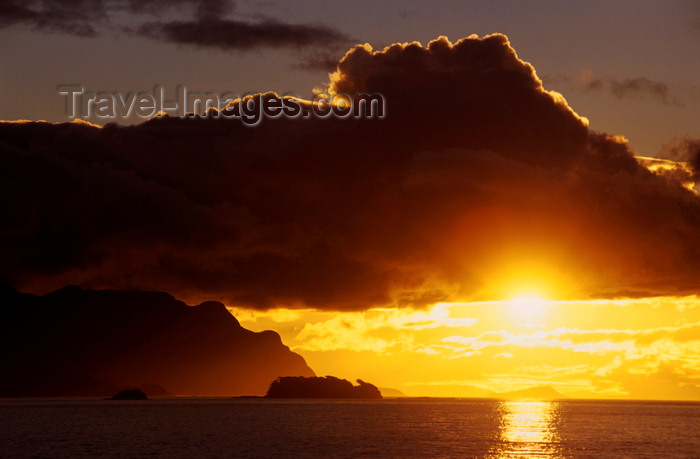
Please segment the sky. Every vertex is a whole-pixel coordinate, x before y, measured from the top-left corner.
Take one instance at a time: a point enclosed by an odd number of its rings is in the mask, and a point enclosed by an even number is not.
[[[67,1],[6,2],[0,9],[0,119],[38,121],[2,124],[2,277],[24,292],[44,293],[71,283],[90,288],[164,290],[193,305],[206,300],[221,300],[247,329],[272,329],[319,374],[361,379],[411,395],[476,396],[545,384],[576,397],[700,399],[700,173],[700,62],[700,7],[687,2],[397,2]],[[315,94],[382,94],[386,116],[368,119],[265,119],[255,126],[214,119],[103,117],[83,113],[85,122],[68,123],[66,87],[122,96],[162,88],[171,100],[182,86],[194,92],[293,95],[306,108]]]

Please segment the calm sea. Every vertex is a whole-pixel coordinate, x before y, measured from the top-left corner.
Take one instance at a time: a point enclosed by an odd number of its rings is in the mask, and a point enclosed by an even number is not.
[[[163,399],[138,402],[83,400],[0,400],[0,457],[193,457],[514,457],[618,457],[641,458],[700,457],[700,403],[594,401],[514,402],[470,399],[464,400],[420,399],[369,401],[226,399]]]

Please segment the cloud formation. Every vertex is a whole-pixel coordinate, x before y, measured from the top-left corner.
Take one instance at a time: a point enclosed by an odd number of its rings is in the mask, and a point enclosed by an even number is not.
[[[268,20],[256,23],[205,16],[192,21],[149,22],[142,25],[136,30],[137,34],[151,38],[155,38],[179,44],[216,48],[227,50],[245,50],[266,47],[276,48],[283,47],[293,47],[297,48],[321,45],[325,46],[342,44],[351,41],[348,36],[328,27],[318,25],[290,24],[272,20]]]
[[[31,27],[36,30],[65,33],[78,36],[89,37],[97,35],[96,24],[105,19],[106,12],[103,1],[79,0],[59,0],[48,2],[33,0],[24,1],[16,0],[5,0],[0,6],[0,29],[15,25]]]
[[[351,40],[347,35],[323,25],[291,24],[272,19],[255,22],[229,19],[225,17],[235,10],[235,3],[230,0],[207,1],[203,0],[180,0],[180,4],[189,5],[193,10],[194,18],[186,20],[179,20],[146,22],[134,30],[135,34],[180,44],[216,48],[227,50],[245,50],[266,47],[276,48],[283,47],[301,48],[306,47],[335,47],[348,44]]]
[[[700,138],[694,138],[687,137],[683,138],[677,138],[662,146],[661,156],[676,162],[687,163],[690,167],[688,170],[695,182],[700,182]]]
[[[504,35],[473,36],[452,44],[444,36],[427,44],[397,44],[375,52],[367,45],[353,47],[339,62],[328,90],[340,93],[382,93],[386,100],[386,119],[266,119],[255,129],[228,120],[160,118],[135,126],[28,123],[1,125],[0,212],[4,217],[0,237],[0,275],[21,290],[47,291],[71,282],[90,287],[135,288],[169,291],[189,301],[220,299],[230,305],[306,307],[349,310],[380,306],[412,306],[438,301],[504,298],[513,286],[540,281],[560,298],[672,295],[700,291],[700,199],[672,178],[655,174],[638,162],[624,139],[589,131],[586,119],[577,115],[559,93],[546,91],[531,65],[519,59]]]
[[[27,1],[9,0],[0,5],[0,28],[15,26],[28,26],[35,30],[64,33],[84,37],[93,37],[99,35],[100,31],[110,27],[114,30],[179,44],[239,51],[271,47],[334,49],[348,45],[351,40],[348,36],[327,26],[308,24],[291,24],[270,18],[255,22],[228,18],[236,9],[235,1],[229,0],[146,0],[142,1],[130,0],[126,2],[111,0],[57,0],[49,2],[34,0]],[[119,15],[128,17],[128,26],[119,26]],[[142,22],[143,15],[153,16],[159,19]]]
[[[668,103],[669,99],[668,94],[668,87],[664,82],[653,81],[643,77],[629,78],[621,81],[609,80],[609,83],[612,94],[619,98],[630,97],[646,94],[656,98],[664,103]]]
[[[609,77],[597,77],[591,70],[586,69],[574,78],[563,75],[559,75],[555,77],[546,78],[546,81],[572,83],[585,91],[607,91],[619,99],[640,98],[651,98],[663,104],[669,104],[682,105],[682,103],[671,96],[669,86],[664,82],[652,80],[646,77],[622,78],[624,79]]]

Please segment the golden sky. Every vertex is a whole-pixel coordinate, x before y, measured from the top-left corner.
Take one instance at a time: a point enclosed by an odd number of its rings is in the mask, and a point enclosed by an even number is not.
[[[610,301],[552,301],[532,296],[516,297],[510,302],[440,303],[423,310],[372,309],[360,312],[330,312],[278,309],[262,313],[236,309],[231,310],[245,327],[255,330],[274,329],[280,332],[285,343],[301,354],[319,375],[336,375],[350,379],[359,378],[415,396],[484,396],[488,391],[505,392],[536,386],[550,386],[566,396],[588,398],[681,399],[697,400],[700,394],[700,299],[696,296]]]

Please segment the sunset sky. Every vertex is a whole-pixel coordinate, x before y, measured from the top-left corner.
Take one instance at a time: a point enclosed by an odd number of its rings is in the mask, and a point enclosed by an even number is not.
[[[8,2],[0,6],[0,119],[49,123],[5,123],[0,132],[0,213],[0,277],[21,291],[43,294],[71,283],[85,287],[165,291],[193,305],[209,300],[222,301],[247,329],[273,330],[319,374],[363,380],[418,396],[480,396],[546,384],[571,397],[679,399],[700,399],[700,6],[690,2],[567,2],[357,1],[353,2],[188,0]],[[384,120],[264,120],[257,128],[203,119],[114,120],[121,126],[68,122],[60,85],[81,85],[91,92],[143,92],[159,85],[172,95],[180,85],[194,91],[292,94],[308,100],[317,92],[382,94],[387,102]]]

